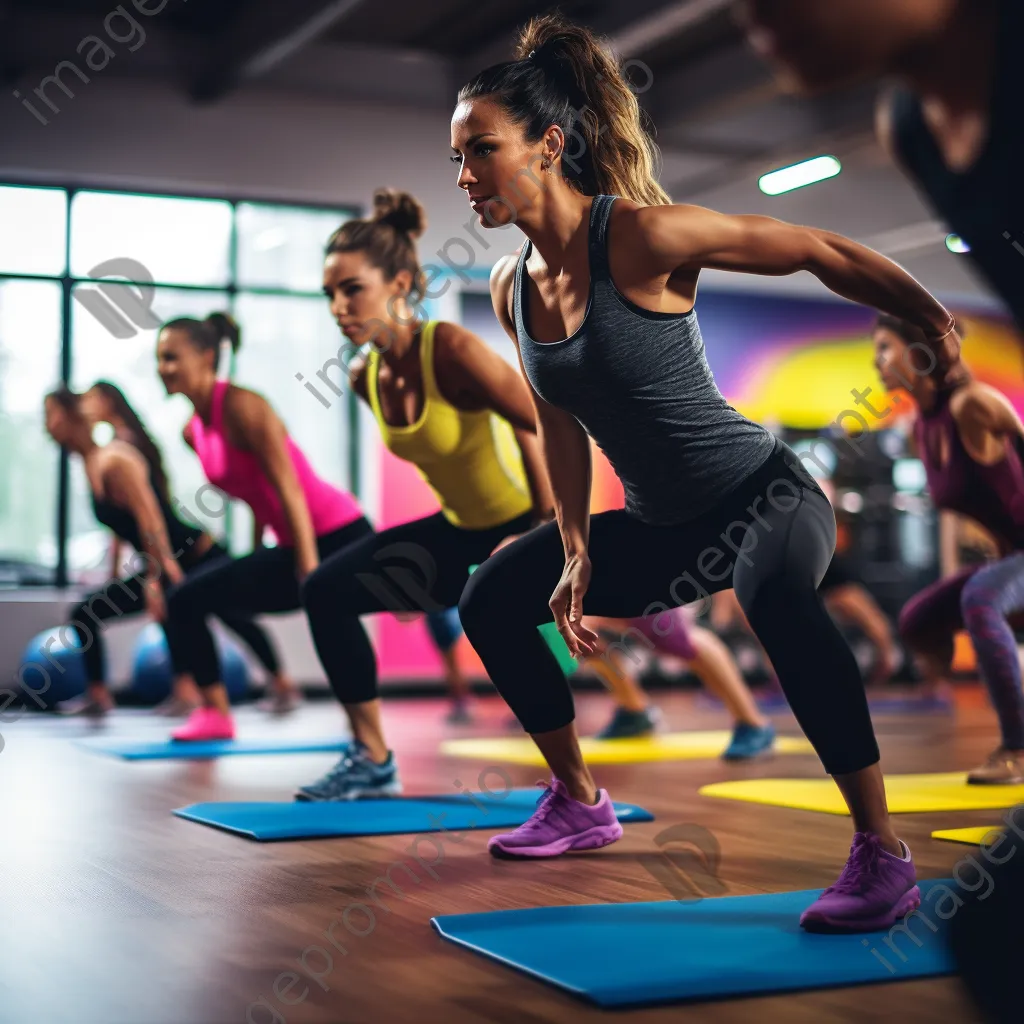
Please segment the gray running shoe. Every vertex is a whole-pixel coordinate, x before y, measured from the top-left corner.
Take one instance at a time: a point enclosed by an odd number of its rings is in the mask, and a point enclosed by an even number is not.
[[[387,761],[382,765],[377,765],[368,757],[365,746],[354,740],[343,753],[337,764],[320,779],[307,786],[299,787],[294,798],[299,801],[344,801],[367,798],[396,796],[403,792],[396,765],[393,752],[389,752]]]

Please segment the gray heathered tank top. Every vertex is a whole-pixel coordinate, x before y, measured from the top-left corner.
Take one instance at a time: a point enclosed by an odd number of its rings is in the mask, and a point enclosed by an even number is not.
[[[708,511],[766,461],[774,449],[774,437],[763,427],[743,417],[724,401],[708,365],[695,311],[683,315],[644,310],[618,292],[610,276],[607,250],[609,217],[615,196],[594,197],[589,226],[590,294],[584,320],[575,334],[560,342],[538,343],[531,338],[526,327],[527,284],[524,267],[532,246],[528,240],[523,247],[514,279],[513,314],[523,363],[530,383],[544,400],[571,413],[605,453],[624,486],[627,511],[652,525],[678,525]]]

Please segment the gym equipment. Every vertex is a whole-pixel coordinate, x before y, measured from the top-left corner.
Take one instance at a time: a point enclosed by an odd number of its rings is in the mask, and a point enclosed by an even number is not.
[[[431,924],[445,939],[604,1007],[636,1007],[662,1003],[803,990],[949,974],[955,969],[944,940],[948,923],[931,907],[957,883],[950,879],[921,882],[921,914],[928,918],[910,933],[838,934],[811,934],[799,928],[800,913],[822,893],[822,889],[763,895],[702,898],[696,889],[691,900],[549,907],[433,917]]]
[[[893,775],[884,777],[889,813],[910,813],[940,811],[977,810],[1009,807],[1024,800],[1024,785],[1008,786],[968,785],[966,772]],[[702,787],[698,792],[702,795],[842,815],[849,814],[838,788],[830,778],[812,779],[758,779],[716,783]]]
[[[164,632],[160,625],[154,622],[149,624],[140,632],[133,649],[133,668],[130,691],[141,703],[152,705],[158,703],[167,697],[171,691],[173,676],[170,656]],[[231,640],[214,633],[224,681],[233,704],[244,700],[248,693],[249,685],[248,670],[239,647]]]
[[[63,623],[36,635],[26,645],[15,677],[29,709],[43,708],[52,709],[57,703],[76,697],[84,692],[87,684],[85,662],[76,631]]]
[[[158,741],[99,738],[79,741],[79,746],[91,752],[130,760],[193,759],[211,759],[223,756],[240,755],[340,752],[348,746],[349,739],[333,737],[307,739],[280,737],[192,742],[181,742],[164,738]]]
[[[259,841],[332,837],[431,833],[448,830],[512,828],[522,824],[534,813],[539,797],[537,788],[508,790],[490,797],[484,793],[367,799],[339,802],[234,802],[197,804],[175,810],[177,816]],[[654,815],[635,805],[614,803],[616,814],[622,823],[653,821]]]
[[[718,758],[729,744],[732,734],[724,730],[674,733],[626,739],[602,740],[592,737],[580,737],[580,745],[584,758],[590,764],[617,764],[662,761]],[[483,760],[493,759],[512,763],[543,766],[546,762],[530,738],[499,737],[457,739],[443,742],[440,747],[442,755]],[[814,754],[813,746],[803,737],[777,737],[772,752],[788,754]]]
[[[999,837],[1003,835],[1005,830],[996,824],[991,826],[972,827],[938,830],[931,832],[931,838],[945,841],[961,843],[976,846],[992,845]],[[987,837],[991,837],[992,842],[986,842]]]

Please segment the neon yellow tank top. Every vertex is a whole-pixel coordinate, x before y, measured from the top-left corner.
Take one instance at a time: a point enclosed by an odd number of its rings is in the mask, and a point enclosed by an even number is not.
[[[378,376],[381,354],[372,348],[367,361],[367,394],[385,446],[396,456],[415,465],[440,502],[443,514],[454,525],[468,529],[486,529],[518,517],[533,507],[520,450],[509,422],[490,411],[465,411],[456,408],[441,395],[434,373],[434,337],[437,321],[429,321],[421,328],[420,357],[424,393],[423,408],[417,421],[407,426],[392,426],[385,421],[379,399]]]

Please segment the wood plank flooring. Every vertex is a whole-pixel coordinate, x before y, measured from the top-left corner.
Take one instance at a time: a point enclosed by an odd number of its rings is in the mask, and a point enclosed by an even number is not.
[[[4,1024],[374,1024],[472,1024],[592,1024],[609,1015],[443,941],[428,926],[432,915],[541,905],[667,899],[687,892],[669,892],[658,880],[662,860],[655,837],[672,824],[706,828],[722,847],[718,878],[728,895],[819,887],[834,881],[848,850],[851,823],[845,818],[702,798],[696,789],[708,781],[784,774],[818,778],[822,769],[812,756],[788,756],[739,767],[712,760],[598,767],[594,774],[616,799],[643,804],[658,816],[654,823],[629,826],[624,839],[606,851],[540,863],[495,861],[485,854],[486,830],[420,848],[424,860],[438,859],[434,872],[402,886],[405,897],[381,889],[374,918],[349,908],[349,929],[333,928],[343,952],[323,934],[389,867],[408,858],[412,837],[258,844],[175,818],[171,809],[204,800],[289,800],[295,786],[315,778],[332,762],[332,754],[226,758],[212,762],[124,762],[84,752],[70,741],[91,731],[85,724],[30,714],[2,730],[0,826],[0,1021]],[[979,1020],[954,978],[614,1013],[622,1024],[704,1021],[722,1024],[745,1021]],[[408,793],[454,793],[456,779],[474,790],[485,763],[441,757],[437,745],[445,736],[502,735],[506,710],[495,698],[477,701],[475,727],[447,727],[440,700],[390,700],[385,715]],[[892,773],[971,768],[995,743],[995,720],[976,687],[961,687],[956,714],[876,717],[885,768]],[[913,850],[921,878],[946,876],[969,848],[930,840],[932,829],[995,822],[999,812],[903,815],[898,828]],[[312,703],[286,721],[269,723],[247,708],[239,716],[244,733],[326,734],[339,727],[338,711],[326,702]],[[656,695],[671,728],[724,728],[724,713],[698,705],[691,694]],[[105,728],[119,735],[160,735],[165,725],[138,711],[122,711]],[[600,728],[609,710],[604,697],[589,693],[578,699],[582,731]],[[542,776],[537,768],[502,765],[517,785],[530,785]],[[790,715],[773,716],[781,730],[797,734]]]

